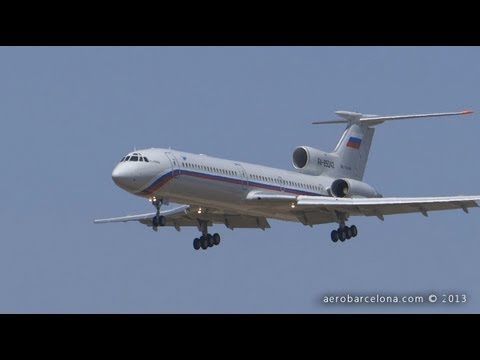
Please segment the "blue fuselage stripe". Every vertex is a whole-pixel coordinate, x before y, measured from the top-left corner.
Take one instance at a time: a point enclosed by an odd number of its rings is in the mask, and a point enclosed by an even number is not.
[[[174,178],[173,174],[175,173],[175,177],[182,176],[189,176],[211,180],[238,185],[243,185],[251,187],[261,188],[275,191],[291,193],[299,195],[306,195],[321,196],[321,194],[284,187],[256,182],[245,179],[232,178],[187,170],[176,169],[161,176],[157,179],[149,186],[140,193],[148,195],[156,191],[166,183]]]

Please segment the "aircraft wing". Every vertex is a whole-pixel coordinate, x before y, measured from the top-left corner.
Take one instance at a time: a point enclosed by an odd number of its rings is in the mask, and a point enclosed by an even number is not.
[[[292,195],[281,197],[274,194],[257,192],[247,197],[247,200],[268,206],[274,205],[277,210],[282,206],[284,211],[296,216],[299,221],[306,225],[310,225],[335,222],[337,218],[336,213],[345,213],[351,216],[375,216],[382,220],[384,215],[388,215],[412,213],[420,213],[428,217],[428,212],[433,211],[460,209],[467,213],[469,208],[475,207],[479,207],[480,196],[425,197],[411,198],[339,198],[316,196],[296,196]]]
[[[201,221],[206,221],[210,227],[214,224],[223,224],[230,229],[241,228],[259,228],[263,230],[271,227],[265,217],[252,216],[223,211],[219,209],[198,207],[198,206],[183,205],[169,210],[161,211],[160,215],[165,216],[167,221],[165,226],[173,226],[179,231],[182,226],[193,226],[198,227]],[[150,213],[112,218],[94,220],[94,223],[108,223],[119,222],[138,221],[143,224],[153,228],[152,220],[156,213]]]
[[[152,226],[152,220],[156,213],[152,212],[153,213],[148,213],[136,215],[131,215],[120,217],[101,219],[94,220],[94,223],[100,224],[101,223],[127,222],[130,221],[138,221],[144,224]],[[166,226],[170,226],[174,225],[174,222],[180,220],[186,213],[189,207],[188,205],[183,205],[173,209],[162,211],[159,213],[167,218],[167,222]]]
[[[457,209],[461,209],[468,213],[468,208],[479,207],[477,201],[480,201],[480,196],[462,196],[440,197],[399,198],[337,198],[306,196],[298,196],[297,201],[298,207],[315,208],[332,212],[346,212],[353,215],[378,216],[411,213],[421,213],[427,217],[429,211],[433,211]]]

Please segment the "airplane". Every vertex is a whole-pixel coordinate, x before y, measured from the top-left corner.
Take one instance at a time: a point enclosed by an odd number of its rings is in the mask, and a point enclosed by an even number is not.
[[[231,230],[241,228],[256,228],[264,230],[271,227],[267,219],[274,219],[301,223],[306,226],[331,223],[337,223],[339,227],[331,231],[330,237],[333,242],[343,242],[359,235],[356,225],[346,226],[347,221],[353,216],[373,216],[383,221],[386,215],[417,213],[427,216],[430,211],[460,209],[467,213],[469,208],[478,207],[479,196],[418,197],[410,198],[384,197],[370,185],[362,181],[367,163],[371,145],[376,126],[388,121],[473,114],[469,109],[461,112],[454,112],[389,116],[365,115],[355,112],[337,111],[337,120],[312,122],[315,124],[347,124],[345,129],[333,152],[325,152],[309,146],[299,146],[293,150],[293,166],[295,171],[290,171],[169,149],[153,148],[131,152],[124,156],[112,171],[113,182],[122,189],[132,194],[149,200],[157,210],[150,213],[95,220],[94,223],[107,223],[137,221],[157,231],[159,227],[171,226],[179,231],[183,227],[196,227],[201,235],[193,240],[194,250],[205,250],[220,243],[219,233],[210,234],[208,228],[215,224],[222,224]],[[182,205],[172,209],[161,211],[161,206],[171,202]]]

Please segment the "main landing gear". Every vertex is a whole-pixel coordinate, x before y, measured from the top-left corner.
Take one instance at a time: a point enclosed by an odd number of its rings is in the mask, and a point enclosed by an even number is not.
[[[204,250],[209,249],[207,248],[212,247],[215,245],[219,245],[220,243],[220,234],[216,233],[212,235],[211,234],[203,235],[199,238],[195,238],[193,242],[193,246],[195,250],[199,250],[201,248]]]
[[[358,228],[354,225],[350,226],[346,226],[345,223],[348,219],[348,214],[336,212],[339,225],[339,229],[331,231],[331,240],[336,243],[339,239],[342,243],[343,242],[352,238],[356,237],[358,234]]]
[[[158,226],[162,227],[166,225],[166,221],[167,221],[165,216],[160,215],[160,208],[163,203],[163,199],[156,199],[155,196],[152,200],[151,198],[152,205],[154,205],[156,209],[156,214],[152,220],[153,225],[153,229],[156,231],[158,227]]]
[[[331,231],[331,240],[336,243],[339,239],[342,243],[343,241],[356,237],[358,233],[357,227],[354,224],[350,227],[346,226],[340,227],[336,230]]]
[[[216,233],[212,235],[208,232],[208,222],[199,220],[199,224],[198,227],[201,232],[202,232],[202,236],[199,238],[195,238],[193,241],[193,246],[195,250],[199,250],[201,248],[204,250],[209,249],[207,248],[212,247],[215,245],[219,245],[220,243],[220,234]]]

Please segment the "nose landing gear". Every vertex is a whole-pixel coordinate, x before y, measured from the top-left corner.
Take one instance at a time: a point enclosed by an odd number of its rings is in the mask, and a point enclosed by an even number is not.
[[[157,231],[158,226],[162,227],[166,225],[166,221],[167,221],[165,216],[160,215],[160,208],[163,203],[163,199],[158,199],[154,197],[155,198],[150,199],[151,203],[155,206],[156,210],[156,214],[153,218],[152,220],[153,226],[153,230]]]

